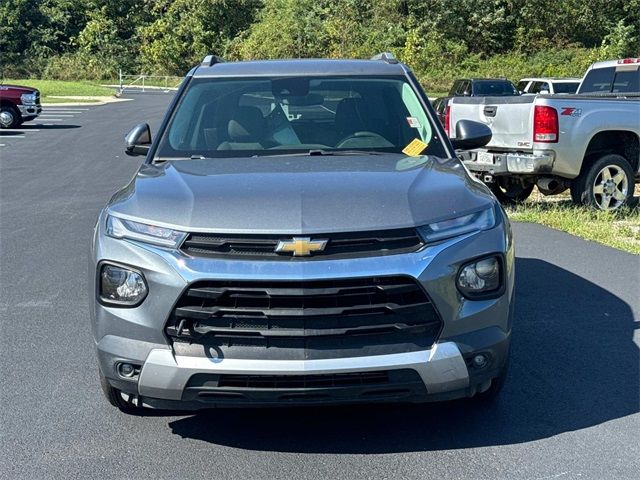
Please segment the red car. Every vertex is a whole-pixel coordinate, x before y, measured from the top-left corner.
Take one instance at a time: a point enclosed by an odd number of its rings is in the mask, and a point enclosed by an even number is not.
[[[41,113],[42,109],[40,102],[40,93],[37,89],[29,87],[12,85],[0,85],[0,128],[4,129],[15,128],[22,124],[23,122],[35,119]]]

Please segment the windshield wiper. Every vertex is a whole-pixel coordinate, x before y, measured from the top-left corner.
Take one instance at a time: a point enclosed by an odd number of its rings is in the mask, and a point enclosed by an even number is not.
[[[271,156],[287,157],[302,156],[332,156],[355,155],[384,155],[385,153],[377,151],[359,150],[329,150],[315,149],[301,152],[289,153],[277,153],[277,151],[271,151],[264,153],[253,155],[251,158]]]

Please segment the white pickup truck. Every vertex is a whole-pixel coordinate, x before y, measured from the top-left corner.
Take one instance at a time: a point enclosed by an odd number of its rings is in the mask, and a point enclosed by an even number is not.
[[[588,69],[576,95],[525,95],[513,97],[469,97],[453,98],[445,115],[445,126],[449,126],[449,135],[454,135],[456,122],[463,119],[478,121],[490,126],[493,136],[487,147],[460,154],[467,168],[490,187],[498,199],[506,203],[516,203],[526,200],[536,184],[544,195],[555,195],[570,187],[572,199],[575,203],[588,205],[607,210],[613,210],[629,204],[633,197],[635,180],[640,174],[640,57],[596,63]]]

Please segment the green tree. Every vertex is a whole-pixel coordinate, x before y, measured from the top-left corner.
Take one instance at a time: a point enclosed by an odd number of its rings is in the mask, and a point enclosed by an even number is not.
[[[158,0],[152,3],[151,12],[154,18],[153,22],[138,31],[142,42],[140,62],[145,72],[182,75],[209,53],[224,55],[232,39],[251,24],[255,14],[262,3],[257,0]]]

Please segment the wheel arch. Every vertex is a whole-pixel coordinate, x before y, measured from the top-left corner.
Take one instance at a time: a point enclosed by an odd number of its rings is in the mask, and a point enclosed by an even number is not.
[[[606,130],[598,132],[591,137],[584,154],[581,169],[581,174],[595,161],[605,155],[610,154],[617,154],[625,158],[630,164],[634,172],[638,172],[640,161],[640,136],[635,132],[627,130]]]

